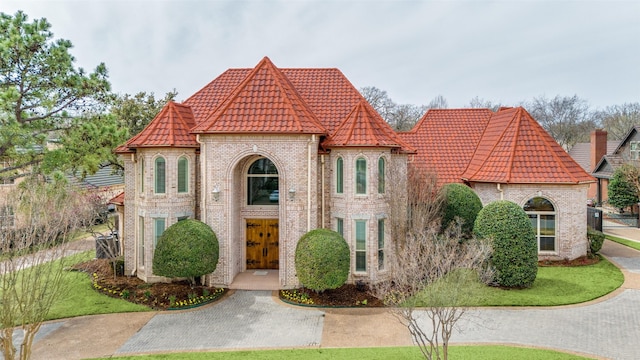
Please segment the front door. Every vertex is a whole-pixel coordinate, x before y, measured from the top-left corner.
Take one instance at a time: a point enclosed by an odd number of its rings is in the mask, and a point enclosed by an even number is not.
[[[279,225],[277,219],[246,219],[246,256],[247,270],[252,269],[279,269],[279,234],[278,229]]]

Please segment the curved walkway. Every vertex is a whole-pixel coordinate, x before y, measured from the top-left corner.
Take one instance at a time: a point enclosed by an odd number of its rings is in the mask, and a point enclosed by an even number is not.
[[[221,302],[192,311],[134,313],[90,316],[45,323],[34,345],[33,359],[73,359],[160,352],[261,348],[392,346],[412,345],[412,340],[407,331],[396,319],[383,309],[308,309],[289,306],[278,301],[274,291],[236,291]],[[559,349],[607,359],[637,359],[640,355],[636,340],[640,337],[640,252],[607,240],[601,252],[624,269],[625,282],[622,288],[599,300],[581,305],[544,308],[494,308],[469,310],[452,337],[452,343],[480,343],[513,344]]]

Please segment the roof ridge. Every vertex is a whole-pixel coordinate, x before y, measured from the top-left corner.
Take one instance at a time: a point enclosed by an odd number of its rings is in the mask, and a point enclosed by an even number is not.
[[[564,170],[565,174],[568,174],[571,179],[575,182],[580,183],[579,179],[574,175],[573,171],[569,171],[569,169],[566,165],[564,161],[562,161],[559,155],[554,149],[555,146],[560,146],[544,129],[540,124],[531,117],[531,122],[536,131],[538,135],[545,143],[552,154],[552,156],[555,160]],[[553,143],[550,142],[550,139],[553,140]]]
[[[511,179],[511,175],[513,166],[513,162],[515,158],[516,153],[517,141],[521,129],[522,115],[522,108],[516,108],[516,112],[513,117],[509,124],[511,124],[514,120],[516,123],[516,127],[513,136],[509,159],[507,163],[507,168],[506,181],[508,184]],[[505,126],[505,134],[508,127],[510,126]]]
[[[482,132],[480,135],[479,140],[474,149],[464,170],[464,171],[461,172],[461,176],[464,176],[471,166],[472,163],[474,158],[475,158],[481,143],[483,139],[491,121],[494,115],[498,114],[497,113],[492,111],[492,113],[486,125],[482,130]],[[479,170],[479,167],[475,172],[474,170],[472,175],[466,177],[467,179],[471,178],[476,175]],[[483,160],[483,164],[484,162],[486,160]],[[425,117],[426,119],[426,115],[425,113]]]

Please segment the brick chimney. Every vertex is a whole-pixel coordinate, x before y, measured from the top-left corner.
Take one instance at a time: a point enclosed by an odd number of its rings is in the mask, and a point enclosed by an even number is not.
[[[591,132],[590,151],[590,167],[591,171],[595,170],[595,167],[599,162],[604,155],[606,155],[607,149],[607,131],[600,129],[596,129]]]

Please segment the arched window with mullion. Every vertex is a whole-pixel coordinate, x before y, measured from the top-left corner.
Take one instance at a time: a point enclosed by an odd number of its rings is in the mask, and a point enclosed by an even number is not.
[[[356,160],[355,172],[356,174],[356,194],[367,194],[367,162],[365,158],[361,157]]]
[[[528,215],[535,232],[538,245],[538,252],[555,252],[557,248],[556,243],[556,214],[554,206],[548,199],[541,197],[535,197],[530,199],[529,199],[523,208]]]
[[[155,194],[164,194],[166,191],[166,160],[162,157],[157,157],[154,162],[155,166],[154,189]]]
[[[277,169],[274,163],[270,160],[266,158],[260,158],[252,163],[247,172],[247,205],[279,205],[279,177]]]

